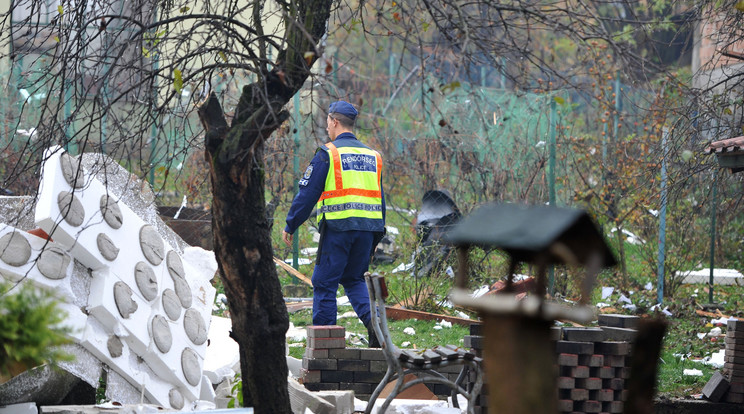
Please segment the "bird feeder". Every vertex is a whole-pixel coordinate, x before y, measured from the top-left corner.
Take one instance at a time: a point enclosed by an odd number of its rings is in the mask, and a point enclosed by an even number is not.
[[[445,240],[458,248],[459,267],[455,287],[451,295],[453,303],[477,310],[483,322],[485,335],[483,350],[486,376],[489,387],[489,411],[519,414],[557,412],[557,400],[554,344],[551,340],[550,328],[556,319],[585,323],[595,319],[595,309],[587,304],[597,275],[602,268],[615,265],[616,261],[593,220],[582,210],[544,206],[531,206],[512,204],[490,204],[480,208],[464,219],[447,234]],[[466,288],[469,274],[468,251],[471,246],[501,249],[509,255],[510,261],[505,292],[473,298]],[[580,305],[568,306],[546,300],[545,293],[547,268],[552,265],[582,266],[587,270],[582,283]],[[521,261],[537,267],[537,283],[534,294],[519,300],[509,293],[515,269]]]

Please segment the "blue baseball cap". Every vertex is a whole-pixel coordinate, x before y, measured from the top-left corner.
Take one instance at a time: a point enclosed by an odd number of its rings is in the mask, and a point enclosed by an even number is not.
[[[335,113],[348,117],[350,120],[355,120],[359,112],[349,103],[345,101],[338,101],[330,104],[328,114]]]

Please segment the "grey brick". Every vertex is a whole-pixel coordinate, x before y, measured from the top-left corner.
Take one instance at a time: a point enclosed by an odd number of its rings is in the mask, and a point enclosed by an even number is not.
[[[360,348],[360,359],[373,361],[374,360],[385,360],[385,357],[381,349],[375,348]]]
[[[720,372],[716,371],[711,377],[710,379],[703,388],[702,392],[705,397],[709,400],[713,402],[717,402],[721,400],[721,399],[729,388],[729,383]]]
[[[604,331],[600,328],[581,328],[563,327],[563,339],[567,341],[584,342],[596,342],[604,340]]]
[[[328,352],[329,358],[344,359],[360,359],[360,348],[350,348],[340,349],[329,349]]]
[[[330,333],[329,337],[334,338],[345,338],[345,327],[337,325],[333,326],[329,326],[329,332]]]
[[[338,359],[338,370],[353,371],[370,371],[370,361],[356,359],[354,360],[350,360]]]
[[[602,403],[598,401],[594,400],[581,401],[581,402],[577,404],[577,411],[585,413],[598,413],[602,412]]]
[[[556,352],[560,354],[561,353],[574,354],[594,354],[594,343],[590,342],[562,341],[564,340],[556,342]]]
[[[557,382],[558,388],[561,389],[571,389],[575,388],[576,381],[574,378],[570,377],[558,377]]]
[[[638,325],[640,319],[638,316],[617,314],[599,314],[598,317],[598,324],[601,326],[636,329]]]
[[[308,337],[307,346],[314,349],[323,349],[340,348],[342,349],[346,347],[345,338],[314,337],[312,338]]]
[[[368,361],[370,364],[369,370],[372,372],[381,372],[383,373],[387,371],[388,367],[388,365],[386,361]]]
[[[574,405],[574,401],[569,399],[558,400],[558,411],[560,412],[564,412],[568,413],[573,412]]]
[[[578,366],[579,356],[576,354],[559,353],[558,358],[558,364],[561,366],[567,366],[569,367]]]
[[[353,371],[354,377],[354,383],[371,383],[375,384],[379,383],[382,379],[384,375],[383,373],[377,373],[365,371]]]
[[[314,383],[321,382],[321,371],[319,370],[311,370],[301,369],[301,377],[304,383],[308,383],[312,382]]]
[[[302,368],[309,370],[333,370],[337,369],[337,359],[308,359],[303,359]]]
[[[482,336],[483,334],[482,324],[480,323],[474,323],[469,325],[469,334],[472,335],[478,336]]]
[[[595,378],[589,377],[591,378],[576,378],[576,388],[583,388],[589,390],[598,390],[602,388],[602,379],[594,377]]]
[[[550,328],[550,339],[553,341],[558,341],[562,339],[562,328],[560,327],[555,327],[555,326]]]
[[[579,356],[578,361],[578,365],[585,365],[591,367],[600,367],[604,365],[604,359],[605,361],[604,355],[598,354],[594,354],[592,355],[583,355]],[[596,345],[595,348],[596,350]]]
[[[608,355],[629,355],[631,347],[629,343],[625,341],[603,341],[595,344],[595,350],[597,354]]]
[[[306,348],[305,350],[304,357],[307,358],[314,359],[318,358],[323,359],[328,359],[329,357],[329,350],[327,349],[320,349]]]
[[[483,337],[481,336],[466,335],[464,338],[464,348],[480,349],[478,350],[483,349]]]
[[[304,384],[304,385],[308,390],[313,391],[337,390],[339,389],[339,384],[337,383],[306,383],[308,384]]]
[[[604,331],[604,336],[601,340],[608,341],[630,341],[634,340],[637,334],[637,330],[625,328],[605,327],[600,328]]]
[[[315,338],[317,337],[326,338],[330,337],[330,333],[329,326],[307,326],[306,329],[307,334],[307,338]]]
[[[744,331],[744,320],[728,320],[727,323],[727,331]]]
[[[334,383],[345,382],[350,382],[354,380],[354,373],[350,371],[336,370],[321,370],[321,383],[329,383],[336,382]]]

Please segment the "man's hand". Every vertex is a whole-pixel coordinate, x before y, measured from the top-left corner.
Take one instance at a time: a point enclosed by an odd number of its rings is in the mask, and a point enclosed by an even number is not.
[[[291,247],[293,239],[293,235],[289,233],[286,232],[286,230],[283,230],[282,233],[282,238],[286,245]]]

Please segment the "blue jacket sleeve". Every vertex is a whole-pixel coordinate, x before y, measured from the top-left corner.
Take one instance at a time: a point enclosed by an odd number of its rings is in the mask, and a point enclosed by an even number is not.
[[[313,209],[317,203],[325,187],[325,182],[329,167],[329,157],[325,150],[319,149],[314,156],[305,172],[298,182],[299,186],[299,191],[293,201],[286,219],[285,231],[290,234],[294,234],[297,228],[308,219]]]

